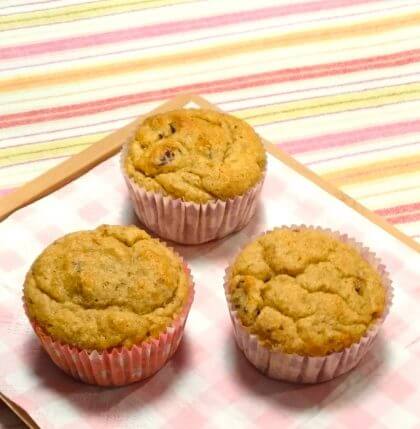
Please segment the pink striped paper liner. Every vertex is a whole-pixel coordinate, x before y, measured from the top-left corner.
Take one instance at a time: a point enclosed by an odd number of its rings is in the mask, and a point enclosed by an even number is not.
[[[228,285],[230,274],[230,266],[226,271],[224,287],[237,344],[249,361],[261,372],[270,378],[297,383],[318,383],[333,379],[353,369],[361,360],[371,347],[388,313],[392,302],[393,292],[391,281],[385,267],[372,251],[355,240],[344,234],[325,228],[300,225],[278,227],[274,229],[286,228],[291,229],[297,228],[318,230],[331,234],[336,238],[355,247],[366,261],[376,268],[382,279],[382,284],[386,290],[386,302],[384,310],[380,318],[371,325],[359,341],[341,351],[318,357],[303,356],[272,350],[261,343],[256,335],[250,333],[240,320],[231,300]],[[262,236],[272,231],[266,231]]]
[[[265,172],[259,182],[242,195],[226,200],[218,200],[200,204],[149,191],[141,187],[125,173],[124,162],[128,148],[128,144],[133,137],[132,135],[124,144],[121,156],[121,166],[124,178],[127,185],[134,210],[141,223],[160,237],[182,244],[199,244],[222,238],[245,227],[249,222],[255,213],[259,197],[265,177]]]
[[[69,375],[86,383],[102,386],[120,386],[143,380],[151,376],[161,369],[176,351],[182,338],[187,317],[193,301],[194,293],[194,283],[189,268],[184,264],[185,270],[190,280],[190,292],[185,306],[168,327],[156,338],[152,338],[128,348],[121,346],[112,348],[102,351],[88,351],[56,340],[45,331],[37,322],[30,319],[31,324],[43,347],[55,364]]]

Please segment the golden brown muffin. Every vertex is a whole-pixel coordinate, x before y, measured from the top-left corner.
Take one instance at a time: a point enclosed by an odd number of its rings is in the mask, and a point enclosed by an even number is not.
[[[24,299],[30,319],[36,322],[55,339],[88,350],[103,350],[113,346],[131,346],[149,338],[158,336],[185,307],[190,293],[190,282],[180,258],[157,240],[152,238],[145,232],[133,226],[102,226],[94,230],[71,233],[59,239],[46,248],[35,261],[26,277],[24,288]]]
[[[228,288],[232,303],[242,323],[267,347],[287,353],[308,356],[323,356],[343,349],[360,340],[370,325],[382,315],[385,305],[385,290],[379,274],[370,264],[366,262],[355,248],[340,241],[328,233],[307,228],[298,228],[292,229],[282,228],[266,234],[245,247],[236,259],[231,269],[228,281]]]
[[[134,182],[147,190],[193,202],[202,203],[217,199],[225,200],[243,194],[259,182],[263,175],[266,161],[264,149],[261,140],[251,127],[241,120],[229,115],[212,111],[193,109],[181,109],[147,118],[140,126],[135,135],[135,139],[129,143],[124,163],[125,171]]]

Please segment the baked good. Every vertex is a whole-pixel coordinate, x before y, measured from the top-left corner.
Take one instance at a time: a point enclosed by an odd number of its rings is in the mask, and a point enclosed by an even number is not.
[[[88,352],[111,351],[119,346],[127,351],[136,346],[158,339],[181,317],[186,317],[192,296],[191,280],[183,262],[172,250],[140,229],[134,226],[115,226],[103,225],[92,231],[84,231],[68,234],[48,246],[35,261],[27,275],[24,286],[24,301],[27,314],[33,325],[52,341]]]
[[[226,200],[243,194],[261,180],[265,167],[265,152],[260,138],[247,123],[230,115],[210,110],[192,109],[181,109],[149,117],[138,128],[133,139],[128,144],[124,166],[129,177],[146,190],[197,203],[205,203],[217,199]]]
[[[210,110],[194,109],[181,109],[151,116],[145,119],[125,143],[122,153],[121,164],[123,173],[135,211],[142,224],[162,238],[185,244],[197,244],[221,238],[244,227],[254,215],[258,199],[265,175],[266,163],[265,151],[261,140],[251,127],[243,121],[230,115]]]
[[[359,343],[384,316],[388,298],[388,294],[383,277],[377,266],[370,263],[357,247],[329,231],[305,227],[284,227],[272,231],[258,238],[243,249],[230,267],[226,287],[228,300],[238,322],[248,333],[256,338],[260,346],[271,352],[306,357],[322,357],[342,352]]]

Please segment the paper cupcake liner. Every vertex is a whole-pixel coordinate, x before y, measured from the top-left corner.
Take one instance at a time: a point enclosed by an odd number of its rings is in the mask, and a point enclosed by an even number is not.
[[[124,178],[127,185],[134,210],[141,223],[160,237],[182,244],[199,244],[222,238],[245,227],[249,222],[255,213],[258,200],[265,177],[265,171],[261,180],[244,194],[225,201],[219,200],[201,204],[192,202],[188,202],[154,192],[148,191],[140,186],[125,173],[124,162],[127,151],[127,146],[132,136],[125,142],[121,155],[121,166]]]
[[[167,328],[156,338],[152,338],[128,348],[121,346],[112,348],[102,351],[88,351],[56,340],[52,337],[35,321],[29,319],[36,334],[40,340],[43,347],[55,364],[69,375],[86,383],[103,386],[122,386],[148,378],[160,370],[176,351],[182,338],[187,317],[193,301],[194,293],[194,284],[189,269],[185,265],[185,270],[190,279],[190,293],[184,308]]]
[[[335,352],[322,357],[310,357],[284,353],[280,351],[274,351],[260,343],[257,336],[250,333],[240,320],[232,302],[228,288],[228,284],[230,273],[230,267],[226,271],[224,287],[237,344],[251,363],[261,372],[270,378],[297,383],[318,383],[333,379],[353,369],[361,360],[371,347],[389,311],[393,295],[393,291],[389,277],[385,267],[372,251],[360,243],[344,234],[324,228],[301,225],[293,225],[279,228],[306,228],[326,232],[343,242],[354,246],[365,260],[373,266],[381,275],[382,283],[386,290],[386,303],[381,318],[371,325],[361,339],[357,342],[339,352]],[[263,235],[272,231],[267,231]]]

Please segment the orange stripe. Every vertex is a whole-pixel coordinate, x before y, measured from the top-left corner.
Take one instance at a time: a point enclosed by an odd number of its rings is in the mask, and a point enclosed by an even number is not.
[[[341,39],[349,37],[367,36],[400,29],[401,28],[420,24],[420,13],[405,15],[344,26],[297,32],[285,35],[271,37],[263,39],[243,41],[210,48],[163,56],[145,58],[119,63],[112,63],[103,65],[60,72],[46,73],[39,75],[33,75],[0,81],[0,91],[9,91],[27,89],[33,87],[74,82],[110,76],[117,74],[138,72],[157,67],[161,68],[219,58],[225,56],[232,56],[252,51],[265,50],[282,47]]]
[[[340,186],[375,180],[386,177],[399,175],[404,173],[419,172],[420,170],[420,155],[418,155],[378,162],[347,169],[336,172],[321,174],[324,178],[332,182],[336,186]]]

